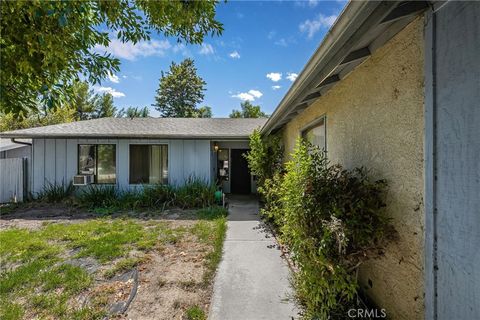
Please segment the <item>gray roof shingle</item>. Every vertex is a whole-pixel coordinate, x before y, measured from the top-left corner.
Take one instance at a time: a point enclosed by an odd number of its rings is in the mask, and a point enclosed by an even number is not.
[[[19,130],[4,132],[0,133],[0,137],[5,138],[52,138],[85,137],[91,138],[95,137],[112,138],[178,138],[215,139],[223,138],[226,139],[246,139],[256,129],[260,129],[265,123],[268,118],[102,118],[96,119]]]

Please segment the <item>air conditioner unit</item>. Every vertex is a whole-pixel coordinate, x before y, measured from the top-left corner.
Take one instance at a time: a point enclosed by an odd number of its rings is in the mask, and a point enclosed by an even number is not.
[[[73,179],[73,185],[76,186],[83,186],[91,184],[94,182],[94,175],[75,175]]]

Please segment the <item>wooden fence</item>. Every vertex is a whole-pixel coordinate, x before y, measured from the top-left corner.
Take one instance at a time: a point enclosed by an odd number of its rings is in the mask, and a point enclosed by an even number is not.
[[[27,185],[25,181],[26,179],[26,158],[9,158],[5,159],[0,159],[0,203],[15,202],[19,202],[23,201],[26,194],[26,189]]]

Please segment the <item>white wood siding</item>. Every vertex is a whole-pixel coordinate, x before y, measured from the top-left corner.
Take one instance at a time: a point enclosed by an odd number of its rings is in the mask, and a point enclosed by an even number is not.
[[[209,140],[140,140],[118,139],[33,139],[33,155],[32,190],[34,194],[42,191],[47,183],[61,184],[62,182],[69,183],[77,173],[78,159],[78,144],[116,144],[116,164],[117,184],[121,189],[130,188],[129,181],[129,144],[168,144],[168,156],[169,184],[180,185],[189,177],[194,176],[211,183],[211,144]]]

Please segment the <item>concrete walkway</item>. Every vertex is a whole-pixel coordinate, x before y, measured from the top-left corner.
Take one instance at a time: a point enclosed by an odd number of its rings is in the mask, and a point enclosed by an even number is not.
[[[224,248],[224,253],[215,279],[213,296],[209,316],[209,320],[256,320],[265,319],[279,320],[296,318],[296,310],[290,298],[292,293],[288,279],[289,269],[286,263],[281,257],[281,251],[277,249],[275,239],[268,234],[261,226],[258,214],[258,202],[253,198],[245,196],[234,196],[229,202],[228,228]]]

